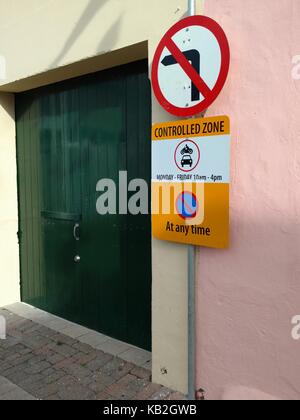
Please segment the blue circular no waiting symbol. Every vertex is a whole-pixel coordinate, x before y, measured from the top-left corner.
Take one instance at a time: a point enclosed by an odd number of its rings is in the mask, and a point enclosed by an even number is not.
[[[194,218],[197,214],[198,208],[198,201],[195,195],[196,194],[194,194],[190,192],[184,191],[178,197],[176,201],[176,206],[177,212],[180,217],[184,219],[190,219]]]

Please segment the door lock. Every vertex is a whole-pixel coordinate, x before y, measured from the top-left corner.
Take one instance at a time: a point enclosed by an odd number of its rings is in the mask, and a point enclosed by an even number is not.
[[[76,241],[79,241],[80,239],[79,234],[78,236],[78,231],[80,227],[79,223],[77,223],[74,225],[73,232],[73,236]]]
[[[79,263],[81,261],[81,257],[78,255],[74,257],[74,261],[75,263]]]

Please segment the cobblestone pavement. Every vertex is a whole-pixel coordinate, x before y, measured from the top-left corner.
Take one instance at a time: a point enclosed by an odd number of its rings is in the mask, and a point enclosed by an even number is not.
[[[0,314],[7,319],[7,340],[0,340],[0,400],[7,399],[78,400],[176,400],[185,399],[181,395],[161,386],[151,383],[151,374],[149,370],[140,367],[97,349],[44,326],[17,315],[5,309],[1,309]]]
[[[29,394],[21,388],[17,386],[5,378],[4,378],[0,376],[0,400],[36,400],[33,396]]]

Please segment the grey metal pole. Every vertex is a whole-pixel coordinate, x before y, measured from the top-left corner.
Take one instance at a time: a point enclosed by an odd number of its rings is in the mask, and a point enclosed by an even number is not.
[[[188,400],[195,400],[196,386],[196,357],[195,350],[196,342],[195,337],[196,333],[195,316],[195,311],[196,307],[195,302],[195,260],[196,248],[193,246],[188,246]],[[196,0],[188,0],[188,15],[193,17],[196,13]]]
[[[195,321],[195,270],[195,246],[188,246],[188,400],[195,400],[196,384],[195,385],[196,371],[196,360],[195,347],[196,343],[195,336],[196,332]]]
[[[189,16],[194,16],[196,13],[196,0],[188,0],[188,12]]]

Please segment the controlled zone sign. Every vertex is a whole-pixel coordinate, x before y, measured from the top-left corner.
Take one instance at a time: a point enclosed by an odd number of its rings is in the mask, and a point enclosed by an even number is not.
[[[227,116],[179,121],[153,125],[152,132],[152,217],[153,234],[157,239],[180,243],[217,248],[227,248],[229,244],[229,196],[230,174],[230,122]]]
[[[171,114],[182,117],[189,117],[197,115],[207,109],[216,99],[224,86],[228,75],[230,62],[230,50],[227,38],[223,30],[217,22],[207,16],[192,16],[184,19],[175,24],[165,35],[161,41],[155,53],[152,68],[152,85],[156,98],[164,109]]]

